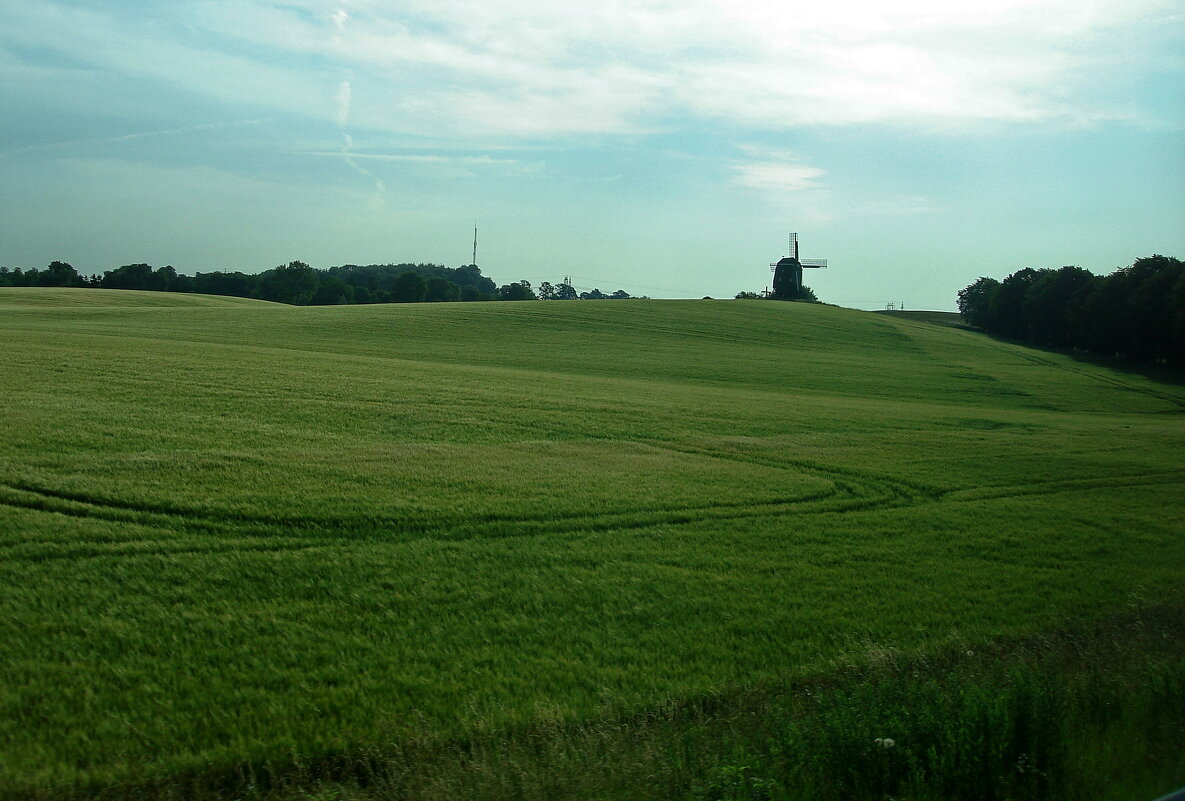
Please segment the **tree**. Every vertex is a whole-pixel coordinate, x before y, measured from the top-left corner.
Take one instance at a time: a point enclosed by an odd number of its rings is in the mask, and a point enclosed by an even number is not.
[[[1185,263],[1170,257],[1155,255],[1136,260],[1132,266],[1119,272],[1126,287],[1126,301],[1121,308],[1121,335],[1124,341],[1124,351],[1130,358],[1147,362],[1175,362],[1171,346],[1174,316],[1173,301],[1174,287],[1185,272]]]
[[[631,299],[632,296],[624,290],[620,289],[613,292],[609,297],[612,299]]]
[[[593,290],[581,293],[580,292],[579,298],[585,300],[593,300],[606,299],[608,296],[602,293],[599,289],[595,288]]]
[[[1028,326],[1024,311],[1024,299],[1030,285],[1038,279],[1039,273],[1031,268],[1024,268],[1009,276],[1002,282],[1000,288],[994,295],[990,313],[996,333],[1015,339],[1023,339],[1028,333]]]
[[[549,282],[545,281],[540,284],[538,295],[539,299],[544,300],[555,300],[555,287]]]
[[[477,265],[471,264],[452,269],[442,268],[441,277],[447,278],[461,287],[472,286],[483,296],[494,296],[497,291],[496,285],[492,279],[481,274],[481,269]]]
[[[242,297],[260,297],[260,276],[243,274],[240,270],[233,272],[223,272],[197,273],[192,280],[192,291],[198,293]]]
[[[179,284],[179,277],[172,265],[166,265],[166,267],[158,268],[153,272],[151,280],[152,288],[157,291],[176,291]]]
[[[498,300],[534,300],[538,298],[527,280],[521,280],[521,281],[505,285],[498,289]]]
[[[989,329],[993,327],[991,314],[994,296],[999,289],[1001,283],[995,279],[987,277],[980,277],[977,281],[958,292],[957,299],[957,306],[967,324],[980,328]]]
[[[310,305],[334,305],[349,304],[353,302],[354,293],[352,287],[336,276],[321,276],[317,290],[310,301]]]
[[[46,270],[41,271],[38,281],[39,286],[79,286],[83,285],[83,279],[70,264],[59,261],[54,261],[49,264]]]
[[[422,276],[414,272],[404,272],[396,278],[392,292],[392,301],[406,303],[424,301],[428,288],[427,283]]]
[[[759,293],[750,291],[740,291],[735,295],[735,299],[761,299],[761,295]]]
[[[1172,290],[1171,299],[1172,316],[1170,331],[1170,354],[1169,363],[1178,367],[1185,367],[1185,270],[1182,270],[1180,275]]]
[[[1078,267],[1066,266],[1056,270],[1023,268],[999,282],[984,277],[959,292],[959,308],[969,322],[988,332],[1060,348],[1073,348],[1134,361],[1185,366],[1185,263],[1175,258],[1156,255],[1136,260],[1131,266],[1100,278]]]
[[[100,287],[115,289],[144,290],[153,289],[153,269],[149,264],[139,263],[124,266],[105,272],[100,283]]]
[[[172,276],[168,291],[190,293],[194,291],[195,282],[192,277],[182,274],[177,273],[171,266],[167,266],[165,269],[172,272]]]
[[[435,275],[427,280],[427,291],[425,297],[426,302],[449,302],[458,301],[460,297],[460,287],[453,281]]]
[[[318,273],[306,263],[294,260],[287,265],[279,266],[262,274],[260,288],[264,299],[295,305],[307,305],[316,292],[319,281]]]
[[[1068,347],[1072,344],[1071,339],[1072,326],[1070,316],[1073,298],[1084,288],[1092,283],[1094,276],[1086,270],[1073,266],[1065,266],[1058,270],[1042,270],[1027,290],[1022,304],[1027,322],[1028,336],[1036,343],[1058,347]]]
[[[554,299],[559,300],[573,300],[578,299],[578,295],[575,289],[569,283],[561,283],[555,286]]]

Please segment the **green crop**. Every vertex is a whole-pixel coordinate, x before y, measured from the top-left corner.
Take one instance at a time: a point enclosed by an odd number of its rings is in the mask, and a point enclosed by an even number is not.
[[[1180,600],[1185,552],[1185,387],[924,322],[806,304],[688,301],[552,302],[295,307],[232,299],[108,290],[0,289],[0,398],[0,797],[84,795],[215,777],[240,794],[249,774],[399,747],[403,743],[582,721],[722,691],[788,681],[878,647],[911,652],[1033,634],[1124,606],[1132,599]]]

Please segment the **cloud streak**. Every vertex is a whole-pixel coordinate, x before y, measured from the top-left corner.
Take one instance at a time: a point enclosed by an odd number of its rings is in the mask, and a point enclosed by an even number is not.
[[[339,85],[335,97],[335,119],[339,127],[345,127],[349,120],[350,109],[352,97],[352,88],[349,80],[343,80]]]
[[[347,165],[357,173],[373,182],[374,188],[374,195],[372,199],[372,206],[378,206],[383,204],[386,193],[386,187],[383,181],[374,174],[359,164],[352,153],[354,142],[349,134],[343,133],[343,145],[340,151],[340,156]]]
[[[48,142],[9,151],[0,152],[0,157],[43,150],[50,150],[82,145],[108,144],[134,141],[159,137],[169,137],[197,133],[216,132],[263,125],[273,121],[270,117],[226,122],[205,123],[171,128],[136,132],[114,136],[76,139]]]

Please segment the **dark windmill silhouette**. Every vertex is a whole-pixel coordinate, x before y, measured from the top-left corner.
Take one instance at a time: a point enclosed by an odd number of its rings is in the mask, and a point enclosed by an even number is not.
[[[789,255],[770,265],[773,272],[773,288],[772,297],[776,299],[796,299],[801,296],[803,288],[802,272],[803,268],[827,268],[827,259],[799,259],[798,233],[789,233]]]

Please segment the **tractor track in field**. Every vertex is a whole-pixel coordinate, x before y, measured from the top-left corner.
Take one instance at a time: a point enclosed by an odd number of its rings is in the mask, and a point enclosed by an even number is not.
[[[420,539],[455,541],[470,539],[555,535],[758,518],[839,513],[912,505],[934,499],[933,490],[812,462],[748,454],[726,449],[688,446],[680,447],[657,441],[645,441],[646,445],[662,450],[716,460],[728,460],[768,469],[772,473],[789,470],[825,479],[830,487],[820,491],[773,497],[763,501],[714,499],[693,505],[636,507],[606,512],[550,513],[530,516],[487,513],[452,518],[396,516],[365,518],[279,518],[205,511],[162,503],[142,504],[43,487],[26,481],[0,482],[0,505],[154,529],[166,536],[111,539],[75,544],[46,539],[31,539],[0,545],[0,557],[37,559],[146,553],[219,552],[242,550],[283,550],[338,546],[360,541],[403,543]],[[195,535],[210,541],[194,542]]]
[[[0,505],[115,523],[124,523],[161,531],[164,537],[144,537],[73,543],[34,538],[0,545],[0,559],[42,559],[178,553],[285,550],[327,547],[346,547],[360,542],[402,544],[417,540],[460,541],[472,539],[556,535],[630,529],[812,512],[842,511],[860,499],[834,498],[832,491],[759,503],[750,502],[701,504],[676,508],[636,508],[611,513],[563,514],[529,517],[490,514],[433,522],[397,517],[366,519],[301,520],[283,518],[235,522],[176,512],[136,511],[134,505],[123,503],[109,507],[101,502],[86,502],[74,497],[63,499],[60,493],[39,493],[26,485],[17,490],[9,485],[0,485]],[[212,541],[197,543],[191,537],[205,535]],[[191,535],[171,540],[171,535]]]
[[[610,512],[518,516],[493,513],[457,517],[450,520],[393,516],[368,518],[276,518],[217,512],[210,514],[174,506],[94,498],[22,482],[0,482],[0,505],[161,531],[162,536],[115,538],[79,542],[40,538],[0,541],[0,560],[35,560],[287,551],[351,547],[360,543],[401,545],[422,540],[443,542],[520,537],[568,535],[750,519],[877,511],[939,503],[968,503],[1119,487],[1163,485],[1185,482],[1185,470],[944,490],[852,469],[729,449],[664,444],[657,446],[674,452],[728,460],[780,470],[791,469],[826,479],[832,486],[828,490],[766,501],[719,501],[680,507],[636,507]]]
[[[1076,479],[1063,479],[1029,483],[1021,485],[995,485],[943,491],[941,498],[943,502],[971,502],[1057,494],[1065,492],[1080,492],[1098,489],[1166,485],[1185,483],[1185,470],[1172,470],[1168,471]]]

